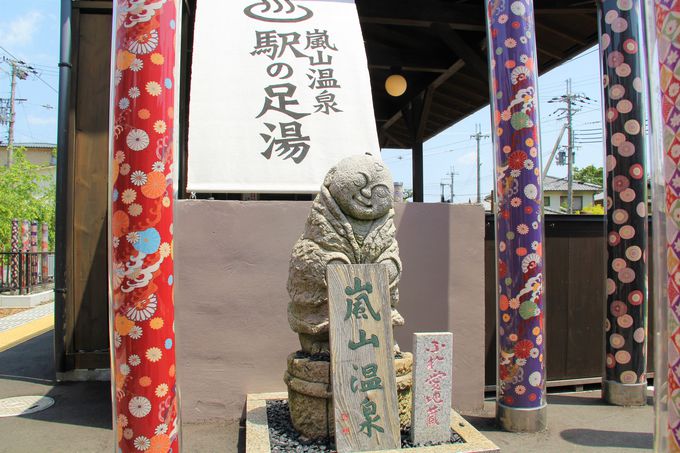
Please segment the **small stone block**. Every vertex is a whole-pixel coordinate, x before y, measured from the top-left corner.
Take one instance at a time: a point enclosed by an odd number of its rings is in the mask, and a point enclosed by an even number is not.
[[[451,409],[453,333],[444,332],[442,333],[415,333],[413,338],[413,350],[414,354],[413,369],[413,382],[411,432],[411,441],[415,444],[420,444],[428,442],[444,442],[450,438],[449,424]]]

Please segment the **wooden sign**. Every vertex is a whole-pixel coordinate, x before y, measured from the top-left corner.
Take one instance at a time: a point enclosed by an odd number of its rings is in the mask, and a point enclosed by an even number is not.
[[[413,349],[414,355],[411,430],[411,441],[415,444],[445,442],[450,440],[450,420],[451,410],[453,334],[446,332],[441,333],[415,333],[413,339]]]
[[[330,265],[327,269],[329,307],[331,359],[336,448],[338,452],[363,451],[395,449],[400,447],[400,432],[395,371],[394,367],[391,313],[387,271],[382,264],[365,265]]]

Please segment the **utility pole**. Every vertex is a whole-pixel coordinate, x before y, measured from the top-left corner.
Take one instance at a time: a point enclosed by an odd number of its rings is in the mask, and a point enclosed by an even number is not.
[[[10,97],[9,101],[8,128],[7,157],[6,163],[7,167],[11,166],[13,158],[14,133],[14,129],[16,113],[16,103],[26,99],[16,99],[16,86],[17,78],[24,80],[29,76],[25,68],[32,69],[30,66],[25,65],[23,62],[5,58],[2,59],[11,66],[11,73],[10,77],[11,81]]]
[[[17,71],[16,64],[10,61],[11,69],[11,82],[10,101],[9,124],[8,133],[7,156],[7,167],[10,167],[12,165],[13,155],[14,132],[15,114],[15,103],[16,83]]]
[[[573,185],[574,143],[573,123],[572,120],[574,115],[582,109],[574,104],[578,103],[583,104],[588,104],[594,101],[583,94],[573,94],[571,90],[571,79],[566,79],[566,94],[559,97],[552,98],[548,103],[554,103],[558,102],[566,104],[566,107],[557,108],[552,114],[559,113],[565,115],[561,118],[567,120],[556,145],[558,144],[565,129],[567,133],[567,170],[568,174],[567,178],[568,182],[567,210],[568,214],[573,214]]]
[[[481,125],[477,124],[476,127],[476,133],[469,138],[475,138],[477,143],[476,152],[476,163],[477,167],[476,172],[476,184],[477,194],[476,203],[479,204],[481,203],[480,182],[480,169],[481,165],[480,160],[480,142],[482,138],[489,138],[489,134],[481,134]]]
[[[572,113],[571,78],[566,80],[567,86],[567,155],[568,189],[568,214],[573,214],[573,138]]]
[[[452,166],[450,167],[450,171],[448,174],[450,177],[450,203],[454,203],[455,192],[454,187],[454,179],[458,174],[459,173],[455,172],[455,168],[456,167]]]

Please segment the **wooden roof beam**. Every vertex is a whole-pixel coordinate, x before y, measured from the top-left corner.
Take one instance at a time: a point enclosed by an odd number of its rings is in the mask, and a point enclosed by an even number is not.
[[[357,1],[357,6],[360,22],[366,24],[375,24],[418,27],[430,27],[432,23],[437,22],[448,23],[453,29],[475,31],[485,31],[484,8],[481,3],[479,7],[458,4],[454,6],[448,2],[439,0],[421,0],[412,3],[398,2],[390,0]]]
[[[393,48],[374,43],[367,43],[366,48],[367,59],[369,68],[384,69],[389,70],[395,67],[399,67],[403,70],[407,70],[417,72],[431,72],[444,73],[450,66],[450,59],[442,58],[435,54],[431,54],[405,50],[400,51]]]
[[[406,72],[415,72],[438,73],[442,73],[446,72],[446,68],[441,68],[418,66],[400,66],[401,71]],[[368,64],[368,68],[371,69],[385,70],[388,71],[394,67],[393,65]]]
[[[537,46],[537,51],[539,54],[542,53],[552,58],[560,61],[564,60],[564,56],[558,55],[552,52],[547,50],[543,47]]]
[[[446,72],[437,77],[430,85],[431,89],[434,90],[436,89],[444,83],[452,76],[465,66],[464,60],[460,59],[448,68]],[[399,110],[386,122],[380,127],[380,131],[383,132],[389,130],[392,125],[402,118],[402,112],[403,111]]]
[[[551,7],[543,8],[535,8],[534,11],[535,16],[550,15],[568,15],[585,14],[590,15],[596,12],[595,6],[589,8],[587,7],[578,8],[574,7],[568,8]]]
[[[487,62],[480,57],[481,49],[474,49],[464,41],[460,35],[447,24],[436,23],[431,26],[433,31],[437,34],[456,55],[463,59],[467,67],[471,68],[479,76],[484,79],[488,79]]]
[[[556,29],[555,27],[547,25],[540,21],[536,21],[535,24],[536,28],[544,31],[559,37],[565,40],[572,42],[581,46],[587,45],[587,42],[584,41],[575,37],[571,34],[566,33]]]

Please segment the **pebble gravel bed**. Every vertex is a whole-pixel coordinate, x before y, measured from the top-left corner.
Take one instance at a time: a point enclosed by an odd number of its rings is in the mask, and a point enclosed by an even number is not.
[[[267,403],[267,412],[269,431],[269,436],[272,453],[314,453],[319,452],[336,453],[332,440],[310,441],[299,435],[293,428],[289,413],[288,404],[287,400],[269,400]],[[410,443],[408,433],[402,432],[402,448],[411,448],[423,446],[429,446],[440,445],[440,443],[427,443],[417,446]],[[452,429],[450,443],[462,443],[465,441]]]

